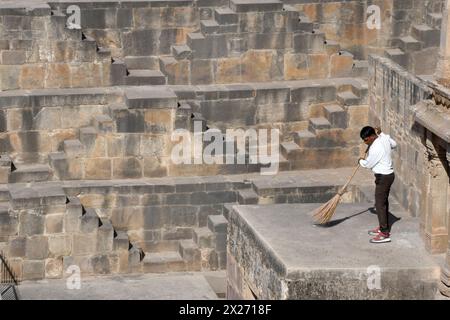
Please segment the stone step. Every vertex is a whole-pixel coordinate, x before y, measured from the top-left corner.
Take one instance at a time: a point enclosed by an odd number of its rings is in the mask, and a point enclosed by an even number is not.
[[[191,264],[193,263],[197,263],[200,268],[200,262],[201,256],[200,251],[196,243],[191,239],[187,240],[182,240],[179,242],[179,246],[178,251],[183,260]]]
[[[203,116],[201,113],[195,112],[193,113],[192,113],[190,117],[191,119],[191,132],[194,132],[194,130],[197,130],[197,126],[200,128],[201,128],[201,132],[203,132],[207,130],[207,121]],[[200,124],[199,126],[198,124],[199,122]]]
[[[188,46],[192,49],[195,47],[200,47],[204,42],[206,38],[205,37],[201,32],[193,32],[187,34],[186,42],[187,46]]]
[[[317,133],[318,130],[323,130],[330,129],[331,127],[331,123],[326,118],[322,117],[318,117],[316,118],[310,118],[309,121],[309,130],[314,133]]]
[[[49,164],[50,166],[53,170],[55,177],[59,179],[60,180],[69,180],[73,177],[70,177],[69,172],[69,168],[67,155],[63,152],[52,152],[54,153],[49,153],[48,158]]]
[[[347,114],[346,112],[341,106],[336,104],[331,104],[333,105],[325,105],[324,110],[325,118],[331,123],[331,127],[334,128],[346,128],[347,126]]]
[[[172,56],[164,56],[159,58],[159,67],[162,73],[166,75],[168,84],[175,85],[182,85],[189,84],[191,76],[189,70],[189,65],[190,61],[182,59],[178,60]],[[193,56],[191,51],[189,54],[189,60]]]
[[[97,232],[97,244],[96,249],[98,253],[106,253],[111,252],[114,248],[114,229],[111,222],[108,218],[100,218],[99,226]]]
[[[287,142],[282,142],[280,146],[281,150],[281,154],[286,158],[289,159],[289,155],[293,152],[299,149],[299,145],[295,142],[293,141],[289,141]],[[310,133],[312,136],[313,134],[308,131],[306,132]]]
[[[439,29],[441,28],[442,20],[443,16],[442,13],[429,13],[426,18],[426,24],[433,28]]]
[[[6,184],[2,184],[4,185],[0,185],[0,202],[7,201],[9,201],[9,190]]]
[[[39,207],[43,208],[42,214],[59,213],[66,211],[66,205],[67,197],[64,191],[60,185],[36,184],[29,186],[21,184],[10,184],[9,187],[11,203],[14,209],[30,209]]]
[[[422,49],[422,43],[413,37],[411,36],[405,36],[407,37],[403,37],[398,40],[398,45],[401,50],[405,52],[411,52],[418,51]]]
[[[114,130],[114,124],[115,124],[113,120],[109,115],[101,114],[102,115],[97,115],[94,117],[93,124],[97,132],[107,133],[108,132],[113,132]]]
[[[362,79],[356,79],[359,80],[354,83],[352,83],[350,87],[350,91],[354,93],[358,98],[359,96],[360,102],[358,103],[364,104],[368,104],[368,99],[367,101],[369,91],[368,88],[368,84],[366,80]],[[347,90],[343,90],[341,91],[345,91]]]
[[[314,29],[314,23],[310,21],[309,17],[305,14],[303,12],[299,12],[294,9],[295,11],[299,13],[298,19],[297,21],[296,28],[294,28],[295,31],[299,31],[312,32]]]
[[[326,40],[324,41],[325,47],[325,49],[328,55],[338,54],[341,50],[341,46],[340,45],[337,41],[331,40]]]
[[[190,130],[190,125],[191,119],[190,117],[192,113],[192,108],[189,104],[185,103],[181,103],[176,112],[175,129],[181,129]]]
[[[407,68],[409,59],[407,54],[400,49],[398,48],[393,48],[391,49],[386,49],[385,52],[385,56],[401,66],[405,68]]]
[[[126,231],[115,231],[115,236],[113,240],[113,247],[114,251],[128,251],[130,248],[130,243],[128,235]]]
[[[80,231],[84,233],[92,233],[97,231],[101,224],[100,218],[98,216],[94,208],[88,208],[82,216],[81,218],[81,222]]]
[[[228,222],[224,216],[222,215],[212,215],[208,216],[208,221],[207,225],[210,230],[215,233],[225,233],[227,232],[227,228]]]
[[[326,51],[325,40],[325,33],[318,31],[314,31],[312,32],[302,32],[294,35],[293,42],[293,46],[294,52],[299,53],[318,53]]]
[[[258,204],[259,198],[255,191],[252,189],[243,189],[238,191],[238,203],[242,205],[257,204]]]
[[[176,109],[178,100],[176,95],[171,89],[167,88],[156,88],[145,86],[141,87],[137,87],[129,88],[125,89],[125,98],[126,104],[129,109]]]
[[[263,173],[262,169],[263,170],[270,170],[268,165],[256,164],[236,164],[236,160],[233,164],[179,164],[177,165],[171,164],[168,166],[169,176],[207,176],[213,174],[225,175],[229,175],[253,173]],[[280,160],[276,163],[274,163],[272,168],[276,168],[277,165],[279,171],[284,171],[289,170],[289,161],[284,158],[280,155]]]
[[[80,140],[76,139],[73,139],[69,140],[65,140],[63,143],[63,150],[66,156],[69,157],[79,157],[85,155],[85,146],[82,144]]]
[[[115,86],[120,85],[124,85],[126,76],[127,76],[127,66],[123,60],[117,59],[113,59],[113,61],[111,65],[110,74],[110,79],[111,85]]]
[[[106,47],[98,47],[97,50],[97,54],[100,59],[106,59],[111,57],[111,49],[110,49]]]
[[[368,78],[369,71],[369,65],[367,60],[355,60],[353,66],[352,72],[352,76],[355,77]]]
[[[200,29],[203,34],[211,34],[218,33],[220,29],[220,27],[219,23],[215,20],[202,20],[200,23]]]
[[[41,164],[15,164],[16,169],[10,173],[9,179],[9,183],[30,182],[37,182],[46,181],[50,180],[52,176],[52,172],[51,168],[47,165]]]
[[[423,43],[425,48],[430,47],[439,47],[440,45],[440,30],[432,28],[429,26],[425,24],[420,24],[422,25],[414,25],[412,28],[412,36]]]
[[[223,25],[219,24],[216,20],[202,20],[201,23],[201,31],[204,35],[213,34],[235,33],[239,32],[238,31],[238,25],[236,24],[227,24]]]
[[[236,25],[238,22],[238,14],[230,8],[229,7],[225,7],[223,8],[219,8],[215,9],[214,14],[214,19],[221,25]]]
[[[143,271],[143,264],[142,262],[145,256],[145,254],[143,250],[139,246],[139,245],[134,242],[130,242],[130,248],[128,251],[128,270],[130,273],[134,272],[138,273],[142,273]]]
[[[317,137],[316,136],[315,134],[308,130],[301,130],[303,131],[296,132],[294,136],[294,143],[295,143],[297,147],[295,149],[294,145],[291,145],[291,148],[289,153],[296,151],[297,149],[306,147],[311,143],[309,142],[313,140]]]
[[[153,70],[158,66],[158,62],[156,58],[151,56],[125,56],[124,61],[128,70]]]
[[[169,251],[156,253],[145,252],[145,256],[143,260],[143,271],[146,273],[158,273],[175,272],[186,271],[186,264],[180,255],[178,251]]]
[[[133,70],[129,70],[129,74],[127,76],[125,80],[126,85],[134,85],[138,86],[147,85],[166,85],[166,77],[161,71],[157,70],[134,69]]]
[[[234,11],[239,13],[246,12],[259,12],[272,11],[270,12],[281,11],[283,8],[283,2],[279,0],[230,0],[230,8]]]
[[[151,241],[141,241],[139,242],[140,246],[145,252],[149,252],[151,253],[169,251],[174,251],[178,250],[179,246],[179,241],[181,240],[153,240]],[[144,233],[144,240],[145,238],[146,237]]]
[[[80,201],[78,197],[69,196],[66,205],[66,213],[64,217],[64,228],[65,232],[79,232],[81,224],[81,217],[86,212]]]
[[[344,91],[337,94],[337,101],[343,106],[347,106],[358,105],[361,103],[361,99],[351,91]]]
[[[211,248],[215,247],[215,234],[207,227],[200,227],[202,228],[198,228],[194,229],[193,237],[193,241],[196,243],[199,248]]]
[[[296,136],[294,136],[294,140],[297,144],[299,148],[326,148],[347,147],[349,143],[344,130],[339,128],[331,128],[327,130],[320,130],[316,132],[316,134],[312,136],[308,135],[308,131],[302,131],[298,132]],[[299,150],[293,150],[292,154],[294,153]]]
[[[172,51],[172,54],[175,59],[179,60],[186,59],[190,59],[188,58],[192,57],[192,51],[190,47],[188,45],[184,44],[185,45],[174,45],[171,47]]]
[[[189,33],[187,36],[187,45],[191,48],[192,52],[192,57],[195,59],[211,59],[216,58],[227,57],[228,55],[227,37],[223,34],[212,34],[204,35],[201,33]]]
[[[90,150],[90,149],[95,143],[97,136],[98,133],[95,127],[89,126],[90,127],[86,127],[80,128],[79,133],[79,139],[82,144],[86,147],[86,151]]]

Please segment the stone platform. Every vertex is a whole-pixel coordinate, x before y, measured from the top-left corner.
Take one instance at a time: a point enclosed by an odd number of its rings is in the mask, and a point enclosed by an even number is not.
[[[319,206],[315,204],[291,204],[234,206],[229,218],[228,241],[227,298],[290,299],[435,299],[440,272],[439,266],[433,257],[426,252],[419,233],[419,222],[417,218],[412,218],[402,211],[393,212],[392,242],[385,244],[370,244],[367,231],[377,225],[377,216],[370,211],[367,203],[340,204],[333,219],[326,227],[314,225],[312,211]]]
[[[26,281],[19,286],[20,297],[24,300],[135,300],[205,300],[218,299],[218,293],[223,292],[224,272],[202,273],[186,273],[176,273],[160,275],[119,275],[104,277],[87,278],[81,277],[80,289],[68,289],[65,280]]]

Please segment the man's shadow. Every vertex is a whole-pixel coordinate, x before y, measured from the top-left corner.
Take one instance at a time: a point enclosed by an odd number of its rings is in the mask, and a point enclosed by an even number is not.
[[[317,224],[315,225],[321,227],[326,228],[330,228],[338,225],[350,219],[360,215],[364,213],[369,212],[376,215],[376,211],[374,207],[371,207],[363,211],[359,212],[347,217],[335,220],[333,220],[323,224]],[[391,227],[398,221],[402,219],[401,218],[394,216],[390,211],[388,214],[388,222]]]

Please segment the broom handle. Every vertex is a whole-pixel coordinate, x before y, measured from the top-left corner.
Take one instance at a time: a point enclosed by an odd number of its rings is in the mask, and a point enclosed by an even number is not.
[[[345,192],[346,194],[346,190],[352,179],[353,179],[361,165],[359,163],[358,165],[353,172],[353,173],[347,182],[344,186],[339,192],[339,196],[340,195],[342,196]]]
[[[353,173],[347,182],[341,190],[340,190],[338,194],[342,196],[345,193],[348,186],[356,174],[361,165],[359,163],[358,165],[355,169]],[[369,150],[370,146],[366,149],[365,153],[365,157],[366,156]]]

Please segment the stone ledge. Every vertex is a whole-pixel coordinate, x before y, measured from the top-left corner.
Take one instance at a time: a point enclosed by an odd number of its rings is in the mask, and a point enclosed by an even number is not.
[[[380,245],[370,244],[367,232],[376,221],[376,216],[368,212],[368,204],[340,204],[328,228],[313,225],[312,211],[317,208],[317,204],[260,205],[234,206],[229,219],[229,244],[228,249],[240,268],[243,268],[245,281],[258,285],[257,297],[263,299],[359,299],[363,298],[378,299],[433,299],[439,282],[440,268],[426,251],[418,232],[418,219],[394,213],[400,220],[392,226],[392,243]],[[378,266],[381,273],[381,290],[370,290],[367,285],[369,275],[367,269],[372,266]],[[284,283],[286,291],[271,292],[268,283]]]

